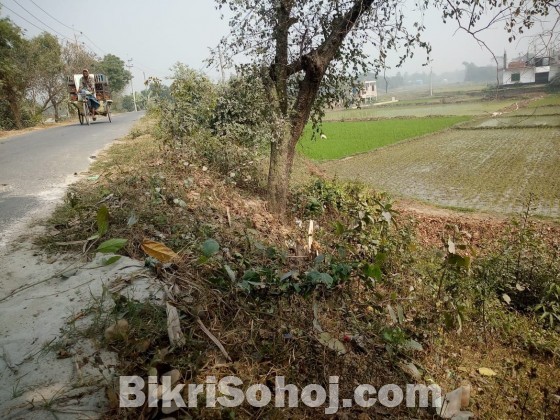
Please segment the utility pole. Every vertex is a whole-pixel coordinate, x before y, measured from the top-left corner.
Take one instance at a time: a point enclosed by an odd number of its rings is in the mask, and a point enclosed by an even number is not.
[[[218,44],[219,59],[220,63],[221,76],[222,82],[225,82],[225,75],[224,71],[223,58],[220,44]]]
[[[132,77],[130,82],[131,86],[132,96],[133,96],[134,108],[136,112],[138,111],[135,95],[133,84],[133,77]],[[132,62],[132,58],[130,59],[128,59],[128,63],[127,68],[132,69],[133,67]]]
[[[432,67],[430,67],[430,97],[434,96],[433,95],[433,80],[432,82],[433,74]]]

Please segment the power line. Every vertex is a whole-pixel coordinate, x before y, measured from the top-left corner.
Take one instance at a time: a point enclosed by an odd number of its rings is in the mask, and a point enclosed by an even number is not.
[[[66,39],[71,41],[72,40],[61,33],[57,31],[38,18],[21,5],[17,0],[13,0],[16,4],[31,16],[39,22],[57,34]]]
[[[71,30],[75,33],[77,32],[84,37],[98,50],[107,55],[107,52],[92,41],[83,31],[69,26],[61,21],[41,7],[34,1],[30,0],[31,3],[52,19],[61,25]],[[39,22],[52,31],[68,41],[74,42],[76,41],[59,32],[47,24],[30,12],[16,0],[13,0],[17,5]],[[43,32],[48,32],[48,31],[27,19],[2,3],[0,3],[4,8],[20,18],[21,19],[39,30]],[[82,41],[82,45],[83,45],[94,53],[95,53],[94,49],[89,47]],[[160,73],[159,71],[155,71],[152,68],[150,72]],[[142,70],[145,70],[137,64],[136,67]],[[149,69],[149,66],[143,66]]]
[[[33,26],[41,31],[44,31],[44,28],[41,28],[17,13],[8,7],[3,4],[0,3],[2,6],[3,7],[26,22]]]
[[[50,17],[57,22],[63,26],[73,31],[75,31],[75,29],[67,25],[56,18],[42,8],[32,0],[30,0],[34,5]]]
[[[58,19],[40,6],[34,1],[32,0],[28,0],[44,13],[52,19],[64,27],[73,31],[73,33],[79,32],[82,35],[93,45],[93,47],[105,54],[106,54],[106,51],[105,51],[97,45],[82,31],[73,27],[71,27]]]
[[[102,52],[102,53],[107,54],[107,52],[95,44],[84,32],[80,31],[79,31],[81,35],[82,35],[96,48]]]
[[[75,32],[79,32],[79,34],[85,37],[89,42],[92,46],[104,54],[108,54],[107,51],[97,45],[87,34],[80,30],[69,26],[63,22],[58,19],[40,6],[33,0],[29,0],[29,1],[48,16],[52,19],[57,22],[61,25]],[[137,65],[135,66],[143,70],[140,66]]]

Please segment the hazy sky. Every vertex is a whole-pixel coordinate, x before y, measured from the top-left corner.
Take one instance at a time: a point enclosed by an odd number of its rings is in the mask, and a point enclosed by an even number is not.
[[[17,24],[26,30],[29,38],[41,32],[37,27],[56,35],[61,39],[81,42],[100,56],[110,52],[125,60],[132,59],[135,89],[141,89],[144,76],[156,76],[162,78],[169,74],[169,69],[175,62],[180,61],[196,69],[204,70],[204,60],[209,54],[209,47],[216,46],[220,38],[228,34],[227,22],[220,20],[220,13],[215,9],[213,0],[162,0],[156,1],[134,0],[72,0],[0,0],[2,17],[8,16]],[[434,72],[450,71],[462,68],[462,61],[471,61],[479,65],[491,64],[491,56],[479,46],[473,39],[461,32],[455,32],[456,27],[451,23],[444,25],[439,14],[433,12],[424,19],[427,27],[426,39],[432,43],[433,49],[432,55]],[[516,52],[526,52],[526,41],[520,44],[508,44],[506,35],[501,28],[486,31],[484,38],[495,53],[501,55],[505,47],[510,57]],[[422,71],[421,65],[424,60],[423,56],[405,65],[402,71]],[[214,80],[219,78],[218,69],[205,69]],[[394,74],[397,70],[390,70],[387,74]],[[369,52],[373,54],[373,47]]]

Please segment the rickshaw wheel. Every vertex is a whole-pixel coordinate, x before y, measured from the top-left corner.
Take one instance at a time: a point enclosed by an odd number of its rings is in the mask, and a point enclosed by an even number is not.
[[[89,111],[89,107],[88,107],[86,102],[84,102],[83,105],[83,110],[85,121],[87,125],[90,125]]]

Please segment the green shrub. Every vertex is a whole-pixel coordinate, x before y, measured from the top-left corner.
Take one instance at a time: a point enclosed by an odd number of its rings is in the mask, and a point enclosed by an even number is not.
[[[217,97],[216,87],[205,74],[191,69],[178,62],[173,68],[174,72],[174,80],[170,88],[170,100],[160,102],[160,110],[161,116],[159,124],[160,132],[165,138],[177,143],[184,144],[187,138],[199,132],[209,129]]]
[[[272,120],[269,102],[266,97],[264,87],[259,76],[249,72],[249,74],[231,78],[222,88],[212,118],[212,130],[214,135],[225,141],[232,142],[240,146],[249,148],[262,149],[268,146],[273,139]]]

